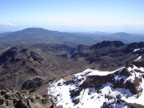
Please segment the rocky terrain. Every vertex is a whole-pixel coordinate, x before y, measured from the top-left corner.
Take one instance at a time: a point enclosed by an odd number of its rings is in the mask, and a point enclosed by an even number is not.
[[[81,45],[76,48],[75,49],[72,53],[70,57],[76,60],[79,60],[83,62],[87,61],[89,64],[93,65],[92,69],[105,70],[113,70],[122,66],[129,62],[130,62],[138,57],[138,55],[144,53],[144,49],[141,49],[144,47],[144,43],[143,42],[137,43],[125,44],[119,41],[103,41],[91,46],[83,46]],[[142,50],[137,51],[135,50],[140,49]],[[89,68],[91,68],[90,66]]]
[[[114,71],[101,71],[88,69],[80,73],[72,75],[67,78],[61,79],[60,80],[51,82],[48,89],[48,94],[51,99],[52,97],[52,99],[57,106],[61,106],[64,108],[89,108],[87,107],[93,108],[97,107],[98,108],[143,108],[144,106],[143,102],[144,96],[144,81],[143,83],[144,77],[144,56],[142,55],[137,58],[137,59],[126,65]]]
[[[49,99],[40,95],[36,94],[31,94],[28,92],[21,92],[13,90],[8,90],[9,89],[5,90],[0,90],[0,108],[50,108],[54,107],[52,101]]]
[[[78,68],[78,62],[74,63],[75,62],[70,60],[59,56],[59,53],[57,53],[54,51],[50,51],[50,49],[47,51],[43,51],[42,49],[30,46],[31,47],[26,46],[28,47],[14,47],[10,48],[2,53],[0,56],[0,76],[1,74],[0,81],[0,88],[3,89],[10,88],[8,89],[23,90],[23,91],[28,90],[29,92],[33,92],[37,91],[40,93],[45,93],[46,89],[39,89],[39,87],[42,87],[48,84],[48,81],[53,79],[62,77],[68,74],[74,73],[76,71],[81,70],[81,68]],[[71,69],[72,66],[75,69]]]
[[[137,67],[142,66],[143,63],[139,62],[132,62],[143,54],[144,54],[144,43],[142,42],[137,43],[125,44],[119,41],[103,41],[91,46],[82,45],[68,44],[29,44],[16,46],[12,47],[8,45],[1,45],[0,50],[0,89],[5,90],[9,89],[10,90],[19,91],[20,93],[25,92],[29,92],[29,98],[31,95],[31,93],[39,94],[43,96],[47,96],[47,89],[49,86],[49,82],[57,80],[64,78],[71,86],[75,84],[71,79],[73,78],[73,74],[79,73],[88,68],[94,69],[98,69],[97,73],[105,71],[109,73],[113,70],[115,70],[129,64],[135,65]],[[115,75],[109,75],[104,77],[87,76],[91,78],[86,80],[89,84],[89,79],[94,79],[92,80],[101,79],[106,79],[103,81],[100,80],[99,84],[108,82],[112,83]],[[84,79],[79,81],[76,76],[74,78],[77,83],[78,91],[75,92],[71,91],[72,95],[79,94],[88,87],[79,83],[84,82],[85,76]],[[123,88],[127,85],[122,86],[120,82],[116,82],[115,85],[118,85]],[[54,107],[54,106],[58,102],[50,96],[53,100],[55,102],[50,105]],[[127,67],[123,68],[125,74],[130,74],[129,71],[127,73]],[[137,94],[138,92],[134,90],[129,92]],[[119,71],[116,71],[115,74],[119,75]],[[93,73],[93,70],[88,70],[85,72],[89,71]],[[77,101],[77,98],[74,97],[74,101]],[[90,84],[89,87],[94,86]],[[141,71],[139,68],[136,70]],[[132,96],[131,94],[127,96]],[[59,96],[56,97],[59,99]],[[48,97],[43,98],[47,99]],[[82,77],[86,75],[82,75]],[[78,106],[82,104],[76,105]],[[135,68],[131,67],[132,69]],[[61,81],[64,82],[66,81]]]
[[[0,88],[3,89],[7,89],[7,88],[16,90],[20,90],[24,91],[27,90],[30,92],[36,92],[40,93],[45,94],[47,90],[46,89],[49,81],[70,75],[84,70],[88,68],[96,69],[101,70],[113,70],[121,67],[135,59],[141,54],[143,54],[144,51],[143,46],[144,48],[144,43],[137,43],[125,44],[119,41],[104,41],[91,46],[80,45],[76,45],[68,44],[70,45],[56,44],[58,45],[50,44],[39,44],[11,47],[2,47],[0,50],[1,50],[0,59]]]

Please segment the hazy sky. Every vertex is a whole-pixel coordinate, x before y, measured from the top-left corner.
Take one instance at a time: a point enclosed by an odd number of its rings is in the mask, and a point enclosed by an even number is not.
[[[0,0],[0,30],[12,30],[25,27],[43,27],[49,29],[64,31],[115,31],[140,32],[144,32],[144,0]]]

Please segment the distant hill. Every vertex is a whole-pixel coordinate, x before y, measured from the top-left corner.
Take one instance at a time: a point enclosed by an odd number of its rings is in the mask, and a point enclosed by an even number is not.
[[[48,30],[41,28],[26,28],[26,29],[14,32],[2,33],[0,35],[0,43],[10,44],[14,45],[21,44],[26,44],[43,43],[48,43],[63,44],[67,43],[76,44],[91,45],[104,40],[108,40],[110,41],[114,40],[118,40],[126,43],[135,42],[143,41],[144,39],[144,35],[132,34],[127,33],[123,32],[113,33],[115,34],[110,34],[102,32],[88,33],[75,33],[61,32]]]
[[[11,32],[6,32],[4,33],[0,33],[0,37],[3,37],[9,34],[11,34]]]
[[[40,28],[29,28],[19,31],[14,32],[7,34],[4,35],[4,33],[0,39],[1,41],[1,43],[6,43],[8,42],[10,44],[27,44],[31,43],[29,44],[38,43],[67,43],[84,44],[93,44],[97,42],[97,41],[90,37],[88,36],[90,35],[85,36],[85,34],[72,33],[60,32],[56,31],[52,31]]]
[[[124,42],[137,42],[144,41],[144,35],[136,34],[132,34],[124,32],[119,32],[112,34],[109,36],[118,40],[120,40]]]

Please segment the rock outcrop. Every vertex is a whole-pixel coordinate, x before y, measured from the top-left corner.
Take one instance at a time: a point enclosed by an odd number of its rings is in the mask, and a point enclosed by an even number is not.
[[[31,94],[28,92],[22,92],[7,90],[0,90],[0,108],[55,108],[55,106],[50,99],[46,96],[46,97],[39,95],[35,94]]]
[[[143,67],[144,60],[144,56],[142,55],[132,62],[128,64],[123,67],[111,72],[107,71],[101,71],[88,69],[82,72],[83,73],[74,74],[69,80],[61,79],[61,80],[50,83],[50,86],[48,90],[48,94],[52,99],[57,106],[61,105],[65,108],[69,107],[72,108],[78,108],[76,107],[85,108],[89,107],[92,108],[125,108],[123,107],[130,108],[143,108],[144,106],[143,102],[144,96],[144,65]]]

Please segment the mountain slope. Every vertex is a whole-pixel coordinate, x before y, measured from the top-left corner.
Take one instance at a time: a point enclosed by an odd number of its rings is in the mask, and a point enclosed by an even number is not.
[[[125,64],[130,62],[138,57],[139,55],[144,54],[144,45],[143,43],[139,43],[123,44],[122,42],[116,41],[103,41],[92,46],[88,46],[80,45],[79,46],[71,44],[67,45],[60,44],[54,45],[56,44],[36,44],[32,45],[18,46],[10,48],[6,47],[7,48],[0,48],[0,53],[1,51],[0,58],[0,89],[6,88],[19,90],[26,91],[43,93],[47,91],[48,82],[55,79],[58,79],[65,76],[77,73],[88,68],[111,71],[121,67]]]
[[[83,62],[87,62],[94,65],[94,69],[95,68],[99,70],[112,70],[120,67],[124,65],[128,62],[130,62],[138,57],[138,55],[143,53],[144,51],[143,47],[144,49],[144,42],[134,43],[129,44],[125,44],[119,41],[104,41],[100,42],[91,46],[82,46],[82,45],[75,48],[71,54],[71,58],[78,60],[81,60]],[[134,51],[137,49],[142,49],[138,51]],[[114,67],[116,68],[113,68]]]
[[[63,57],[63,52],[65,55],[64,51],[68,49],[66,46],[60,45],[33,45],[31,46],[24,46],[14,47],[10,48],[3,52],[0,56],[0,88],[3,89],[7,89],[5,88],[11,89],[28,91],[33,92],[37,91],[41,93],[42,93],[47,90],[46,89],[45,85],[47,85],[49,80],[56,79],[75,72],[80,70],[82,69],[78,67],[81,65],[84,69],[86,65],[86,63],[79,64],[79,62],[75,62],[66,58]],[[70,68],[73,67],[74,69]],[[43,87],[43,91],[42,89]]]
[[[88,69],[84,71],[81,73],[75,74],[67,79],[62,79],[58,81],[51,82],[48,89],[48,93],[49,97],[53,99],[57,106],[61,106],[64,108],[78,108],[76,107],[85,108],[89,108],[87,107],[93,108],[97,107],[98,108],[127,108],[132,107],[137,108],[144,107],[143,101],[144,95],[144,67],[143,62],[144,64],[144,56],[140,56],[137,60],[133,61],[131,64],[127,64],[127,65],[121,68],[111,72],[105,71],[106,72],[101,71]]]

